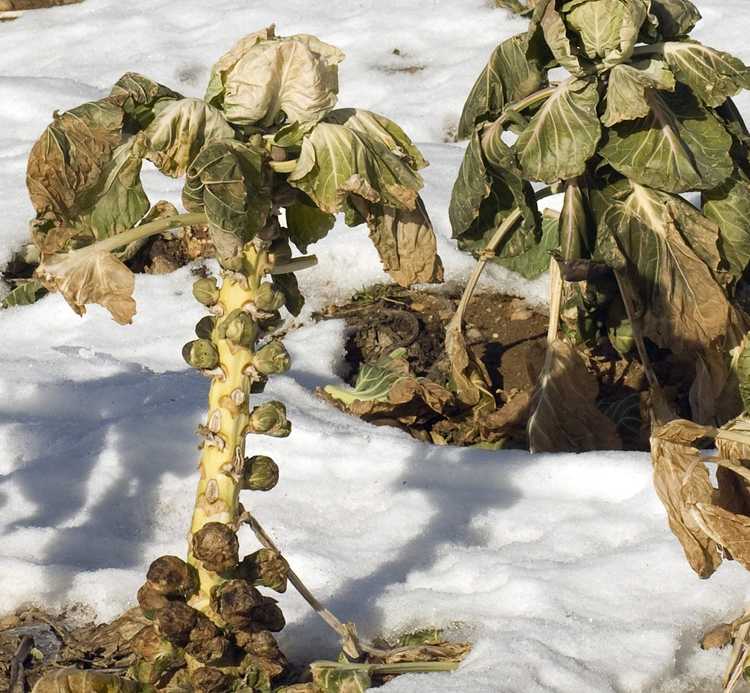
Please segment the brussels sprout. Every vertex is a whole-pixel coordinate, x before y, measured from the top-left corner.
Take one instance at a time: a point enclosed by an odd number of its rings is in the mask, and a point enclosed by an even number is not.
[[[216,304],[219,298],[219,290],[216,279],[212,277],[198,279],[193,285],[193,294],[197,301],[206,306],[212,306]]]
[[[167,555],[158,558],[151,563],[147,573],[147,584],[155,591],[168,597],[176,597],[187,598],[197,590],[198,582],[195,568],[176,556]]]
[[[285,297],[284,293],[276,289],[272,283],[265,282],[261,284],[255,296],[254,301],[255,306],[260,310],[268,312],[273,312],[277,311],[285,305]]]
[[[212,342],[206,339],[198,339],[186,344],[183,348],[182,353],[183,357],[188,364],[194,368],[201,370],[210,370],[217,367],[219,363],[219,356],[217,351]]]
[[[195,331],[198,338],[205,339],[210,339],[214,328],[216,324],[216,318],[213,316],[205,316],[196,324]]]
[[[253,609],[252,614],[252,619],[258,623],[265,629],[272,632],[279,632],[285,627],[285,620],[282,612],[275,600],[269,597],[265,597],[263,605]]]
[[[155,619],[158,631],[163,637],[175,646],[181,647],[187,644],[191,632],[196,623],[196,617],[197,611],[183,602],[177,601],[171,601],[165,607],[158,610]]]
[[[267,587],[281,593],[286,592],[289,567],[287,562],[282,556],[272,549],[263,548],[244,558],[240,565],[239,572],[242,577],[253,584]]]
[[[196,558],[202,562],[205,568],[217,573],[224,573],[236,568],[239,562],[239,546],[236,534],[230,527],[222,523],[209,522],[193,535],[192,543],[193,553]]]
[[[258,406],[252,410],[249,423],[250,432],[268,435],[275,437],[285,437],[289,435],[291,431],[291,425],[286,416],[286,410],[283,403],[276,401],[270,401]]]
[[[243,488],[247,490],[260,491],[268,491],[275,487],[278,481],[279,475],[279,469],[276,463],[269,457],[261,455],[257,455],[245,460],[245,464],[243,482]]]
[[[265,375],[271,375],[286,372],[290,366],[290,358],[288,353],[282,343],[278,340],[273,340],[257,352],[253,359],[253,366],[259,372]]]
[[[222,320],[218,327],[217,333],[220,338],[227,339],[233,343],[241,346],[248,347],[252,345],[257,338],[258,332],[258,328],[256,324],[250,316],[240,309],[236,309],[230,313],[227,317]]]
[[[212,593],[212,602],[216,610],[229,625],[236,628],[245,628],[251,624],[253,610],[264,604],[264,598],[256,588],[243,579],[234,579],[219,585]]]
[[[192,690],[196,693],[224,693],[232,689],[232,681],[231,677],[220,669],[211,667],[202,667],[193,671],[190,676],[190,681],[192,685]]]

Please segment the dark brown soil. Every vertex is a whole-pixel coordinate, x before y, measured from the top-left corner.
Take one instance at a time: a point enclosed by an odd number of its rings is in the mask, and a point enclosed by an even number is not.
[[[457,306],[461,292],[410,290],[391,285],[379,285],[358,293],[344,306],[331,306],[322,313],[321,318],[345,318],[349,331],[346,347],[346,360],[350,367],[348,382],[353,385],[362,364],[376,361],[399,347],[404,347],[411,374],[449,388],[449,365],[444,347],[445,329]],[[497,293],[482,293],[474,296],[467,310],[464,330],[468,348],[483,363],[490,378],[498,411],[510,402],[531,400],[545,357],[546,346],[547,316],[531,308],[521,299]],[[648,384],[637,360],[626,360],[606,344],[584,353],[589,370],[596,375],[600,386],[598,407],[616,423],[625,449],[648,450]],[[689,416],[688,391],[694,375],[693,367],[676,361],[667,352],[652,349],[656,370],[670,400],[680,415]],[[447,410],[442,416],[417,417],[413,423],[369,416],[362,417],[375,423],[397,425],[421,440],[442,441],[453,424],[466,426],[467,412],[459,409]],[[449,435],[446,442],[462,445],[489,444],[498,447],[523,447],[527,445],[524,430],[528,411],[526,407],[520,429],[508,439],[499,440],[480,425],[467,434]],[[432,432],[441,431],[438,440]]]

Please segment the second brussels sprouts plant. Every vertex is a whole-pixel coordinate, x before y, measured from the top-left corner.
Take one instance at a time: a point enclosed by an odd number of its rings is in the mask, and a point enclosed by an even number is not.
[[[285,560],[270,547],[240,557],[236,531],[251,518],[240,502],[241,491],[270,491],[278,481],[280,467],[259,447],[246,454],[246,435],[287,436],[292,428],[282,402],[253,403],[271,375],[288,370],[291,361],[280,339],[273,337],[283,308],[298,315],[303,302],[294,273],[315,264],[314,256],[294,256],[292,245],[302,251],[327,235],[340,211],[351,226],[366,223],[386,269],[401,284],[439,281],[442,271],[430,222],[418,193],[423,183],[418,171],[427,163],[398,125],[374,112],[336,107],[340,51],[311,35],[277,37],[272,27],[243,38],[214,65],[205,98],[187,98],[137,73],[124,74],[107,97],[58,114],[32,149],[28,165],[28,188],[37,214],[31,225],[41,259],[35,277],[47,290],[60,292],[75,311],[82,314],[87,304],[100,303],[120,323],[129,323],[135,314],[134,277],[123,262],[147,237],[191,225],[207,224],[221,269],[221,279],[201,278],[193,286],[194,296],[209,312],[196,326],[196,337],[182,349],[186,361],[211,379],[207,415],[199,430],[202,450],[187,560],[167,555],[153,562],[137,599],[153,625],[140,633],[135,644],[140,658],[122,690],[270,691],[287,666],[272,634],[284,627],[284,618],[274,599],[259,592],[259,586],[284,592],[289,571]],[[139,179],[143,160],[151,161],[164,175],[183,179],[183,214],[164,201],[151,206]]]

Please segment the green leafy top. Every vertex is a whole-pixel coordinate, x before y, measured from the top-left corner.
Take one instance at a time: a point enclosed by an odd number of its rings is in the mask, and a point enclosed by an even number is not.
[[[575,180],[581,191],[581,206],[596,238],[565,261],[596,260],[613,266],[617,261],[639,290],[647,336],[662,345],[681,350],[731,335],[738,315],[730,309],[733,282],[743,274],[750,260],[750,220],[746,200],[750,187],[747,131],[730,98],[750,87],[750,71],[738,58],[700,43],[687,36],[701,16],[690,0],[536,0],[527,33],[507,39],[496,48],[469,95],[460,120],[459,134],[470,139],[454,188],[449,217],[460,247],[479,253],[503,222],[517,214],[519,218],[498,246],[494,260],[533,278],[546,269],[551,255],[562,257],[571,232],[561,215],[555,234],[539,212],[532,184],[542,181],[556,190],[562,182]],[[700,191],[703,205],[697,208],[677,195]],[[550,70],[562,68],[570,75],[551,82]],[[685,320],[675,318],[680,305],[685,309]],[[667,314],[677,322],[666,330]],[[694,319],[702,325],[696,329],[688,324]]]
[[[343,211],[350,226],[366,222],[386,269],[401,284],[438,281],[443,277],[434,233],[419,195],[423,182],[417,171],[428,163],[400,127],[382,115],[351,108],[336,109],[340,50],[307,34],[279,38],[271,27],[244,37],[214,65],[205,99],[187,98],[139,74],[128,73],[118,80],[109,96],[57,115],[31,150],[27,172],[28,189],[37,214],[32,223],[32,236],[42,258],[36,280],[50,290],[61,290],[74,308],[82,313],[86,301],[106,304],[108,293],[102,279],[107,271],[117,270],[118,304],[117,319],[126,323],[134,311],[121,295],[131,287],[123,263],[153,227],[154,213],[140,181],[142,162],[149,160],[165,175],[185,179],[182,200],[192,219],[204,220],[220,260],[227,268],[236,267],[243,245],[260,235],[264,244],[275,240],[279,247],[290,241],[302,250],[323,238],[334,225],[334,214]],[[100,253],[75,256],[73,250],[106,240],[106,253],[116,252],[106,263]],[[101,285],[97,290],[82,285],[93,281]],[[37,291],[25,291],[24,298],[36,296]]]

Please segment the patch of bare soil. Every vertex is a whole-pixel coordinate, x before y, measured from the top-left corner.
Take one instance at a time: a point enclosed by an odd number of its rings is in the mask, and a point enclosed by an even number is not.
[[[375,364],[399,348],[406,351],[397,367],[411,379],[431,389],[409,399],[399,394],[398,404],[355,402],[346,406],[321,390],[320,394],[335,405],[377,425],[394,425],[405,430],[418,439],[439,444],[472,445],[499,448],[527,448],[526,426],[546,349],[547,316],[531,308],[521,299],[497,293],[484,293],[473,296],[466,313],[465,332],[468,348],[484,366],[491,382],[496,410],[479,416],[450,397],[450,369],[444,346],[445,330],[458,305],[460,290],[450,293],[427,290],[410,290],[383,284],[358,293],[344,306],[331,306],[320,314],[321,319],[344,318],[347,324],[346,360],[351,368],[346,382],[354,386],[363,364]],[[589,371],[595,374],[599,384],[598,408],[615,422],[626,450],[649,450],[648,383],[638,360],[622,358],[608,343],[583,352]],[[653,347],[651,351],[657,373],[669,399],[680,415],[689,416],[688,392],[694,377],[694,368]],[[417,386],[410,384],[409,393],[413,395]]]

